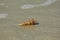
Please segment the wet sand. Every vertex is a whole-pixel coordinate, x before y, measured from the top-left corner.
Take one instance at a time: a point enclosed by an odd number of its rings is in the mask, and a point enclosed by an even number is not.
[[[0,15],[2,13],[3,14],[7,14],[9,15],[4,18],[0,18],[0,40],[60,40],[60,0],[58,0],[54,3],[48,6],[35,7],[30,9],[21,9],[20,6],[25,4],[29,4],[27,3],[32,4],[36,4],[34,3],[39,4],[44,1],[46,0],[32,0],[34,1],[26,0],[27,1],[21,0],[0,0],[0,3],[5,3],[5,5],[0,5]],[[23,21],[28,20],[32,18],[34,18],[38,20],[39,24],[40,25],[32,25],[30,26],[36,28],[34,29],[30,29],[28,28],[26,29],[21,26],[15,26],[18,25],[20,23],[25,22]],[[2,17],[4,17],[3,15]],[[28,27],[30,27],[29,25]]]

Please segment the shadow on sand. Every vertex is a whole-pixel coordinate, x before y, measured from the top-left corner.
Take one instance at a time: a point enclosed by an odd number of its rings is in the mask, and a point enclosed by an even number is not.
[[[38,23],[33,24],[35,25],[39,25],[41,23],[36,22]]]

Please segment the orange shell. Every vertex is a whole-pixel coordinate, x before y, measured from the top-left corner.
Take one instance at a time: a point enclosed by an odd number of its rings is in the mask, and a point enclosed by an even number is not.
[[[35,19],[31,19],[31,20],[24,22],[18,25],[23,26],[29,25],[33,25],[37,22],[36,21]]]

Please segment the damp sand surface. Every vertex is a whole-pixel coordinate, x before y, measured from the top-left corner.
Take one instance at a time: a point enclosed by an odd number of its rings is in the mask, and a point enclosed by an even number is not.
[[[36,7],[29,9],[21,9],[21,5],[28,4],[40,4],[46,1],[47,0],[0,0],[0,4],[1,2],[0,7],[0,40],[60,40],[60,0],[58,0],[54,3],[51,4],[47,6],[42,6]],[[19,24],[26,21],[27,20],[31,19],[32,18],[38,19],[36,20],[40,23],[38,25],[24,26],[18,26],[18,24]]]

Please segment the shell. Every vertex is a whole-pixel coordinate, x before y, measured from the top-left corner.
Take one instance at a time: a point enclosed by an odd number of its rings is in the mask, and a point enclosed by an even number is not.
[[[29,20],[18,25],[23,26],[30,25],[34,25],[36,22],[36,20],[34,19],[30,19],[32,20]]]

